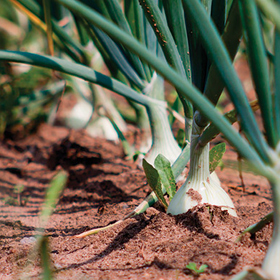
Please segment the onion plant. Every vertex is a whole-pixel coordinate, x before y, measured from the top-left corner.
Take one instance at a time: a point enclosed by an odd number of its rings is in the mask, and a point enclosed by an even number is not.
[[[75,60],[87,66],[90,66],[90,52],[86,50],[84,44],[91,40],[97,48],[113,78],[127,85],[143,95],[150,96],[145,103],[152,133],[152,143],[150,147],[145,144],[140,147],[141,152],[147,153],[147,160],[153,164],[154,158],[160,151],[173,163],[181,151],[173,136],[168,120],[167,107],[164,97],[164,80],[159,77],[149,66],[122,45],[117,42],[110,37],[99,28],[91,23],[88,19],[73,12],[73,16],[81,42],[77,42],[70,37],[57,23],[53,18],[46,20],[47,34],[53,32],[55,36],[57,45],[61,49]],[[141,28],[141,38],[146,40],[146,45],[155,55],[159,55],[163,57],[161,49],[153,31],[145,17],[140,6],[126,3],[124,14],[118,1],[91,2],[83,1],[90,8],[100,13],[105,17],[114,22],[126,33],[132,34],[135,23],[138,29]],[[12,2],[23,11],[25,11],[34,22],[40,21],[43,26],[46,17],[46,13],[43,13],[44,7],[39,5],[33,0],[21,1],[23,0],[12,0]],[[114,121],[116,114],[112,115],[113,110],[110,109],[106,101],[100,97],[100,91],[93,90],[94,98],[95,108],[104,107],[105,111],[114,117],[111,121],[115,122],[117,130],[122,131],[119,127],[118,121]],[[136,111],[140,128],[148,129],[144,119],[146,115],[141,107],[137,106],[137,101],[129,99]],[[59,40],[63,42],[64,49],[60,46]],[[136,22],[133,18],[137,18],[136,13],[140,22]],[[77,50],[80,55],[75,57]],[[146,144],[151,141],[145,139]],[[98,121],[94,121],[95,126]],[[103,130],[108,130],[108,128],[103,128]],[[144,137],[148,134],[144,132]],[[48,40],[51,41],[50,35]],[[97,129],[94,130],[96,135]],[[101,120],[105,118],[104,115]],[[146,150],[142,147],[145,146]]]
[[[23,63],[52,69],[82,78],[92,83],[98,84],[146,107],[154,130],[166,133],[169,126],[165,125],[165,115],[161,115],[165,106],[162,87],[163,79],[173,85],[183,106],[186,122],[186,139],[191,140],[191,147],[187,146],[190,157],[190,171],[186,182],[180,190],[174,195],[174,176],[168,176],[163,172],[170,164],[161,156],[152,156],[152,162],[144,161],[144,169],[148,170],[152,164],[157,171],[148,171],[154,175],[147,180],[163,192],[167,191],[172,199],[167,211],[172,214],[182,213],[199,203],[208,203],[220,206],[231,214],[236,215],[232,202],[220,185],[215,175],[210,176],[209,163],[209,143],[219,130],[243,159],[249,162],[259,174],[267,178],[272,188],[274,208],[274,227],[272,240],[262,267],[267,278],[280,279],[280,182],[279,168],[280,112],[280,55],[279,34],[280,30],[279,1],[259,0],[234,0],[230,1],[214,0],[170,0],[158,1],[152,0],[124,1],[124,11],[117,0],[95,1],[53,0],[70,10],[88,32],[100,52],[112,76],[102,74],[85,65],[75,62],[77,55],[77,46],[64,39],[54,30],[58,25],[53,25],[53,32],[64,45],[74,61],[43,55],[14,51],[0,50],[0,60]],[[252,106],[249,102],[232,63],[242,36],[246,45],[246,51],[261,113],[264,133],[259,127],[254,115]],[[232,120],[230,115],[223,115],[215,108],[224,86],[234,106],[236,117],[240,125],[241,134],[231,126]],[[260,13],[275,25],[274,37],[274,54],[268,53],[263,38],[263,29],[260,19]],[[151,194],[144,202],[145,206],[130,213],[127,217],[131,217],[155,201],[155,195]],[[164,146],[169,136],[165,135],[163,139],[154,138],[154,148],[161,140]],[[176,173],[183,168],[175,162],[172,168]],[[273,64],[273,71],[267,66],[270,58]],[[192,191],[198,192],[199,198],[193,199]],[[159,152],[163,154],[169,149],[164,148]],[[164,196],[157,197],[164,202]],[[21,0],[10,0],[15,3]],[[176,149],[177,157],[180,149]]]

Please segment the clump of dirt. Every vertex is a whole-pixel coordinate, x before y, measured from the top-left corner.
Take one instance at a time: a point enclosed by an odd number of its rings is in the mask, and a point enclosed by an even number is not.
[[[191,196],[191,199],[199,203],[202,201],[202,197],[201,194],[193,189],[189,189],[187,193],[186,193],[190,198]]]
[[[145,213],[130,219],[104,232],[81,239],[74,238],[75,235],[89,229],[104,226],[121,219],[135,208],[150,192],[143,172],[132,162],[125,159],[121,145],[99,139],[92,139],[83,131],[73,131],[65,128],[42,125],[36,134],[20,140],[7,140],[0,143],[0,172],[1,176],[0,195],[0,255],[1,279],[18,279],[26,263],[29,251],[35,245],[33,236],[37,233],[38,217],[49,182],[58,170],[65,169],[69,175],[67,185],[49,222],[46,231],[50,245],[50,254],[55,278],[60,279],[194,279],[185,267],[190,262],[195,262],[198,267],[202,264],[209,266],[196,279],[229,279],[246,266],[260,267],[269,243],[272,232],[271,224],[253,236],[246,234],[239,243],[235,241],[243,229],[256,222],[272,209],[271,194],[270,188],[265,179],[244,172],[245,192],[240,184],[240,179],[237,171],[225,167],[223,171],[217,170],[223,186],[230,195],[236,207],[238,218],[233,217],[219,208],[208,205],[200,205],[181,215],[171,216],[163,212],[161,207],[151,207]],[[27,201],[24,205],[19,205],[13,187],[19,184],[25,186],[20,196]],[[32,267],[32,278],[37,279],[41,271],[38,260]],[[236,159],[236,155],[228,149],[225,159]]]

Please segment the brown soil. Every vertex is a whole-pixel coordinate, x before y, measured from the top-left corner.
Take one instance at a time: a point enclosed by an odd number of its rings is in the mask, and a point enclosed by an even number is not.
[[[238,172],[227,168],[218,172],[224,188],[229,192],[236,206],[239,218],[233,218],[217,207],[197,208],[185,214],[173,217],[162,212],[161,207],[151,208],[144,214],[128,220],[112,229],[83,239],[74,239],[73,236],[91,228],[103,226],[122,218],[137,206],[150,191],[142,171],[133,163],[124,159],[121,146],[102,140],[89,138],[83,131],[74,132],[64,128],[42,125],[36,135],[32,135],[25,139],[16,141],[7,140],[0,144],[1,186],[0,242],[1,246],[0,257],[1,279],[18,279],[26,262],[28,253],[34,242],[32,238],[37,231],[39,213],[49,181],[59,169],[65,169],[69,175],[68,183],[48,224],[46,232],[49,238],[52,263],[56,279],[193,279],[192,274],[184,267],[190,262],[194,262],[199,266],[204,263],[209,267],[196,279],[228,279],[246,266],[260,266],[263,259],[271,236],[272,226],[268,226],[254,236],[247,235],[238,243],[234,242],[242,230],[257,221],[271,210],[271,195],[269,186],[265,180],[244,172],[245,193],[241,187]],[[17,195],[13,191],[16,184],[24,184],[24,190],[21,195],[22,206],[18,205]],[[39,260],[33,264],[31,276],[35,279],[40,276]],[[236,159],[236,155],[228,149],[227,158]]]
[[[247,266],[260,267],[272,235],[272,223],[253,236],[245,235],[240,242],[235,242],[241,231],[254,223],[272,210],[271,192],[267,180],[249,173],[243,173],[244,191],[238,172],[225,166],[222,172],[218,168],[217,173],[225,190],[229,193],[236,207],[238,218],[233,218],[217,207],[205,206],[193,209],[185,214],[174,217],[166,214],[158,204],[148,209],[146,213],[130,219],[104,232],[79,240],[72,236],[93,228],[107,225],[122,218],[134,209],[147,195],[150,191],[143,172],[133,163],[125,159],[120,145],[98,139],[92,139],[83,131],[74,131],[61,127],[54,127],[43,124],[36,133],[22,140],[7,140],[0,142],[0,208],[0,279],[18,279],[25,273],[28,255],[34,244],[33,236],[37,233],[38,217],[50,179],[62,168],[69,174],[67,185],[48,224],[45,232],[48,237],[53,271],[55,279],[212,279],[229,279]],[[197,277],[185,268],[189,262],[194,262],[199,266],[205,263],[208,267]],[[31,264],[29,273],[32,279],[39,279],[41,271],[39,257]],[[237,155],[228,147],[225,160],[237,161]],[[19,198],[14,192],[14,185],[22,184],[24,189]]]

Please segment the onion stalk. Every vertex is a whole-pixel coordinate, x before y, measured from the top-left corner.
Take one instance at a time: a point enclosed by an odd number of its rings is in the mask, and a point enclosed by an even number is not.
[[[171,201],[166,212],[175,215],[181,214],[186,212],[190,209],[199,204],[209,204],[222,207],[222,210],[227,210],[231,216],[237,216],[233,203],[229,196],[222,188],[219,180],[215,173],[210,174],[209,167],[209,143],[204,146],[197,146],[198,139],[203,129],[200,127],[193,121],[191,145],[190,170],[187,179],[181,188],[180,188]]]
[[[169,123],[167,111],[167,104],[164,100],[164,81],[162,77],[158,75],[154,71],[151,82],[147,85],[144,91],[145,95],[151,97],[148,106],[146,106],[147,112],[149,118],[152,136],[152,145],[148,152],[147,152],[145,156],[145,160],[152,165],[154,165],[154,161],[157,156],[161,154],[169,160],[172,165],[180,155],[181,149],[176,141],[172,132],[171,127]]]
[[[175,139],[170,126],[167,114],[166,106],[166,102],[157,100],[159,101],[154,100],[156,101],[150,103],[150,106],[147,107],[147,111],[149,118],[151,127],[152,135],[152,146],[145,156],[146,161],[152,165],[153,165],[156,157],[161,154],[169,160],[172,165],[179,156],[181,152],[181,149]]]

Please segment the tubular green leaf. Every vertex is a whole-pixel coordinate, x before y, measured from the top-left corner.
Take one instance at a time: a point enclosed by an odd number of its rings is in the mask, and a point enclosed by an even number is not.
[[[90,68],[83,65],[57,58],[35,54],[23,52],[4,51],[0,51],[0,60],[16,62],[24,63],[56,70],[81,78],[85,80],[102,86],[119,94],[144,106],[148,106],[150,101],[149,97],[142,95],[138,93],[134,90],[122,83],[98,72],[93,70]]]
[[[222,39],[227,49],[230,56],[231,60],[233,60],[237,52],[240,41],[242,34],[242,26],[241,21],[238,4],[238,0],[234,0],[234,1],[229,12],[225,28],[222,37]],[[210,68],[205,88],[204,95],[215,105],[216,105],[224,87],[224,83],[220,76],[220,75],[216,67],[213,64]],[[201,127],[206,126],[209,120],[200,114],[196,114],[196,123]]]
[[[97,37],[102,46],[106,51],[107,53],[117,66],[120,71],[126,76],[128,80],[138,87],[138,88],[142,90],[144,88],[144,84],[132,66],[126,58],[121,49],[110,37],[99,29],[94,27],[95,26],[90,25],[90,27],[93,31]]]
[[[120,70],[115,63],[111,58],[104,47],[101,43],[88,22],[78,17],[77,18],[81,19],[84,26],[89,35],[95,46],[98,50],[103,60],[111,74],[113,78],[119,77],[118,78],[118,80],[124,82],[125,84],[127,80],[126,79],[123,75]]]
[[[207,57],[206,53],[203,47],[198,28],[194,25],[191,18],[185,14],[186,23],[187,29],[187,34],[189,42],[190,56],[192,76],[192,81],[195,86],[202,92],[204,91],[205,85],[207,79],[209,67],[209,61]],[[211,6],[212,0],[202,0],[201,2],[203,7],[207,13],[210,18],[211,10]]]
[[[179,73],[184,77],[185,75],[185,70],[179,53],[175,43],[172,35],[166,23],[163,18],[163,16],[160,10],[155,1],[151,0],[138,0],[142,6],[147,18],[155,33],[161,46],[166,58],[167,62]],[[192,104],[187,100],[178,92],[184,107],[185,115],[188,118],[192,118],[193,115]]]
[[[219,130],[215,125],[211,124],[203,131],[203,132],[199,139],[199,145],[202,146],[206,145],[209,142],[213,139],[219,134]],[[223,115],[229,120],[229,122],[233,124],[234,123],[237,121],[237,116],[236,111],[235,109],[230,111]],[[254,111],[255,111],[260,108],[257,100],[254,101],[250,102],[250,105],[253,110]],[[196,116],[195,119],[197,119]]]
[[[52,26],[53,31],[61,41],[68,44],[72,47],[85,59],[86,53],[84,49],[78,42],[74,40],[59,26],[55,20],[51,20]],[[16,1],[28,10],[42,21],[44,21],[44,13],[42,7],[38,5],[39,4],[32,0],[18,0]],[[81,61],[77,59],[76,59],[76,61]]]
[[[185,74],[184,68],[173,38],[171,33],[163,19],[161,12],[158,7],[153,0],[140,0],[140,4],[141,4],[148,20],[149,20],[151,26],[152,26],[157,37],[165,54],[166,59],[171,66],[184,76]]]
[[[133,36],[138,39],[138,41],[144,44],[146,44],[147,34],[146,25],[147,25],[146,21],[147,21],[145,17],[142,9],[138,1],[139,0],[124,0],[124,12],[127,20],[130,26]],[[148,65],[144,63],[143,64],[146,76],[146,81],[150,81],[152,75],[152,71]],[[153,39],[149,38],[149,42],[154,42],[154,37]]]
[[[227,0],[213,0],[212,3],[211,16],[220,34],[222,34],[225,26],[226,18],[226,4]]]
[[[50,1],[46,0],[43,0],[44,14],[46,24],[47,28],[46,32],[47,32],[48,50],[48,51],[50,55],[54,55],[54,48],[52,36],[52,31],[51,16],[51,12]]]
[[[273,116],[272,95],[270,89],[270,83],[268,66],[265,46],[264,45],[258,12],[256,5],[254,0],[241,1],[239,0],[242,22],[244,27],[245,33],[245,38],[247,49],[247,55],[249,59],[250,67],[259,101],[264,127],[267,134],[268,143],[273,147],[277,146],[276,145],[276,139],[274,121]]]
[[[103,15],[110,19],[114,22],[123,30],[128,34],[132,34],[131,31],[130,27],[122,11],[122,9],[118,1],[116,0],[106,0],[102,1],[97,1],[95,2],[100,9]],[[144,67],[138,57],[128,51],[127,55],[131,63],[134,67],[137,72],[142,79],[145,79],[146,75],[144,69]]]
[[[274,107],[275,121],[276,125],[277,137],[278,142],[280,139],[280,32],[275,32],[275,50],[274,61],[275,81],[275,88]]]
[[[277,30],[280,34],[280,16],[279,18],[280,10],[280,5],[279,1],[275,3],[274,1],[270,0],[255,0],[257,4],[258,8],[259,7],[263,14],[265,14],[267,18],[268,18],[274,23]]]
[[[174,40],[176,44],[184,66],[186,74],[189,80],[191,80],[191,69],[190,62],[189,49],[185,19],[181,0],[167,0],[163,1],[164,9],[167,19],[168,25],[173,36]]]
[[[127,20],[130,26],[130,28],[134,37],[138,39],[138,41],[142,42],[143,43],[144,42],[143,23],[143,15],[142,17],[143,12],[138,2],[138,0],[124,0],[124,12]]]
[[[204,46],[212,61],[217,68],[227,88],[241,121],[241,126],[245,134],[251,143],[265,162],[272,163],[269,154],[270,149],[265,140],[260,130],[259,129],[240,81],[234,69],[227,51],[213,23],[209,18],[204,8],[198,0],[183,0],[183,4],[187,15],[193,22],[199,30]]]

